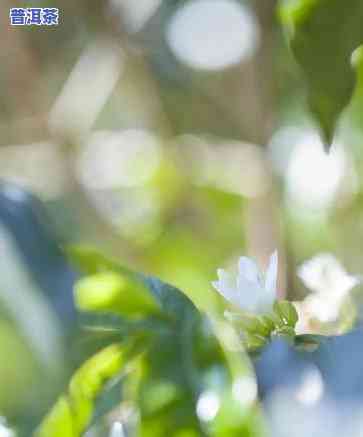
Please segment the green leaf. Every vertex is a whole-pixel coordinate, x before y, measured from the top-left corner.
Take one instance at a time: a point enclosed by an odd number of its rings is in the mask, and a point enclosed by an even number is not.
[[[269,435],[263,420],[261,412],[255,405],[249,408],[243,407],[243,404],[234,396],[227,392],[220,401],[221,407],[215,419],[212,423],[210,435],[217,437],[265,437]]]
[[[272,331],[276,326],[264,317],[253,316],[245,314],[237,314],[231,320],[236,327],[249,334],[256,335],[263,337],[268,337]]]
[[[307,80],[309,105],[313,114],[320,126],[323,138],[327,146],[331,145],[337,120],[343,109],[350,101],[355,85],[355,76],[351,63],[352,52],[363,42],[363,2],[359,0],[344,1],[340,0],[295,0],[284,3],[280,10],[283,23],[285,25],[291,48],[297,61],[301,66]]]
[[[246,346],[249,351],[254,351],[259,349],[263,347],[267,344],[268,340],[266,337],[258,335],[259,334],[247,334],[246,339]]]
[[[77,435],[74,431],[73,424],[73,420],[71,407],[66,396],[61,396],[50,412],[44,420],[39,429],[34,436],[39,437],[76,437]]]
[[[146,349],[139,361],[138,371],[130,372],[123,380],[123,396],[137,405],[139,413],[136,434],[145,437],[161,437],[171,435],[206,435],[197,413],[196,405],[201,392],[205,389],[207,379],[213,377],[218,368],[218,376],[214,383],[219,384],[222,378],[228,380],[228,388],[232,393],[235,379],[252,372],[248,358],[239,351],[234,353],[223,349],[223,343],[218,340],[227,334],[225,329],[217,329],[223,322],[206,323],[202,315],[184,293],[172,286],[152,277],[132,272],[119,265],[117,261],[110,260],[90,249],[77,248],[72,257],[90,276],[116,274],[134,281],[140,281],[167,317],[162,320],[153,317],[127,324],[133,327],[147,324],[148,344]],[[113,315],[92,312],[86,314],[98,319],[100,328],[105,321],[100,319],[110,315],[108,329],[116,322]],[[244,435],[245,425],[241,424],[238,416],[230,419],[236,430],[237,435]],[[245,406],[239,403],[238,412],[244,410]],[[133,338],[135,332],[131,330],[126,335]],[[231,332],[228,336],[236,334],[230,326]],[[266,330],[266,326],[260,321],[261,326]],[[104,308],[108,311],[109,303]],[[257,336],[253,341],[258,341]],[[237,334],[235,340],[239,340]]]
[[[280,323],[278,328],[285,326],[292,328],[294,328],[298,320],[298,315],[294,305],[290,302],[282,300],[283,301],[276,301],[274,305],[274,312],[279,319]]]
[[[48,415],[45,418],[35,435],[37,437],[80,437],[87,428],[92,418],[96,399],[108,381],[116,376],[125,369],[125,365],[129,363],[129,359],[136,351],[134,347],[120,345],[116,344],[107,347],[85,362],[72,378],[69,387],[68,393],[60,398]]]
[[[160,306],[148,289],[141,281],[126,275],[110,271],[96,274],[80,279],[75,286],[75,300],[79,309],[83,311],[106,312],[119,314],[126,317],[155,315],[160,313]]]
[[[293,345],[295,341],[295,336],[296,336],[295,332],[293,328],[289,326],[282,326],[278,328],[273,332],[272,337],[281,337],[285,339],[289,344]]]
[[[260,317],[261,322],[264,326],[266,330],[269,334],[275,329],[276,325],[276,318],[272,316],[266,315]]]
[[[164,315],[171,320],[178,324],[178,320],[183,320],[186,312],[197,312],[196,308],[187,296],[181,291],[169,284],[165,283],[154,277],[135,272],[126,268],[117,261],[105,256],[94,249],[86,246],[73,246],[67,250],[71,260],[77,266],[85,273],[92,274],[106,272],[117,273],[132,283],[142,284],[148,291],[153,299],[155,299]]]

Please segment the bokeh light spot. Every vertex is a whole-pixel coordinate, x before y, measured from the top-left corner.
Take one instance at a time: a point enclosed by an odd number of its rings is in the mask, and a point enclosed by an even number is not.
[[[95,189],[108,189],[120,187],[130,187],[141,186],[145,183],[153,176],[159,165],[161,150],[158,139],[151,133],[143,130],[130,129],[123,131],[100,131],[93,134],[88,142],[83,149],[80,156],[80,174],[82,181],[88,188]]]
[[[303,376],[303,381],[301,385],[298,389],[296,393],[296,397],[298,401],[305,405],[312,405],[318,402],[321,398],[323,394],[324,390],[324,384],[320,373],[318,369],[314,367],[310,367]]]
[[[169,23],[166,34],[167,41],[174,55],[182,62],[196,69],[211,70],[219,70],[238,63],[251,57],[258,47],[259,39],[259,29],[258,24],[252,12],[247,6],[232,0],[194,0],[188,2],[175,12]]]
[[[345,173],[346,165],[346,158],[344,150],[339,144],[335,144],[328,155],[324,150],[318,135],[308,134],[298,140],[291,156],[286,176],[287,186],[287,195],[289,200],[295,204],[312,209],[322,209],[328,207],[333,202]]]
[[[218,396],[214,391],[208,390],[201,394],[198,400],[197,405],[197,414],[199,418],[203,421],[210,421],[214,419],[217,414],[220,407],[220,401]]]

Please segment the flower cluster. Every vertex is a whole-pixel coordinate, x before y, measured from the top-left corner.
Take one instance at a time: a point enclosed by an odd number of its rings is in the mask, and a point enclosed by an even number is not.
[[[218,280],[211,283],[236,312],[226,312],[230,320],[241,319],[247,313],[263,322],[269,320],[276,321],[272,313],[276,313],[285,322],[290,317],[291,321],[290,328],[294,328],[294,333],[298,334],[315,333],[320,333],[324,324],[331,324],[338,321],[342,307],[351,289],[361,282],[361,278],[347,273],[339,262],[333,255],[324,253],[317,256],[303,263],[299,268],[297,273],[304,285],[312,291],[303,301],[294,302],[294,308],[290,302],[277,301],[278,254],[276,250],[271,256],[265,273],[261,271],[253,260],[244,256],[239,258],[237,275],[232,274],[223,269],[217,269]],[[259,324],[254,324],[255,329],[263,330]],[[296,308],[297,313],[296,322],[293,314]],[[318,326],[314,328],[314,320]]]

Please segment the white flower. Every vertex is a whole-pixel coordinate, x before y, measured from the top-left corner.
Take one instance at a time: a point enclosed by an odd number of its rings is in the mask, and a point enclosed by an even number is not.
[[[239,260],[237,277],[231,274],[222,269],[217,269],[218,281],[212,282],[213,287],[227,300],[239,308],[254,313],[265,313],[271,310],[276,297],[277,276],[278,268],[278,256],[276,250],[271,256],[267,270],[265,275],[262,274],[254,261],[246,257],[241,257]]]
[[[348,274],[340,263],[332,254],[326,253],[322,253],[303,263],[299,268],[297,273],[307,288],[311,289],[314,293],[306,297],[302,304],[305,312],[314,318],[322,322],[331,322],[338,319],[341,306],[345,298],[348,294],[350,290],[362,281],[359,277]]]
[[[350,290],[360,282],[360,278],[348,274],[343,267],[337,258],[328,253],[320,253],[311,259],[303,263],[299,268],[297,273],[298,275],[306,286],[308,288],[317,293],[322,294],[328,293],[331,298],[332,294],[335,297],[345,296]]]

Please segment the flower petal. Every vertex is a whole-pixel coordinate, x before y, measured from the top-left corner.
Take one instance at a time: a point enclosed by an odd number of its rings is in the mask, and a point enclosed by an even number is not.
[[[226,271],[222,269],[217,269],[217,273],[219,280],[217,281],[212,282],[212,286],[226,299],[231,302],[233,301],[233,296],[235,295],[236,291],[236,284],[232,275]]]
[[[250,312],[259,312],[259,303],[265,294],[265,290],[257,283],[251,281],[240,275],[237,278],[237,290],[234,297],[234,303],[240,308]]]
[[[265,288],[269,295],[273,297],[273,299],[276,298],[277,281],[278,269],[278,254],[276,249],[271,256],[270,258],[268,267],[266,272],[265,281]]]
[[[270,293],[265,290],[262,291],[264,291],[263,295],[261,295],[256,304],[256,308],[254,312],[264,314],[270,312],[276,299],[276,295],[274,295]]]
[[[223,269],[217,269],[217,275],[219,280],[229,280],[227,281],[233,280],[232,275],[230,273]]]
[[[261,276],[257,265],[254,261],[247,257],[240,257],[239,260],[239,276],[245,277],[248,280],[252,282],[259,283],[260,283]]]

